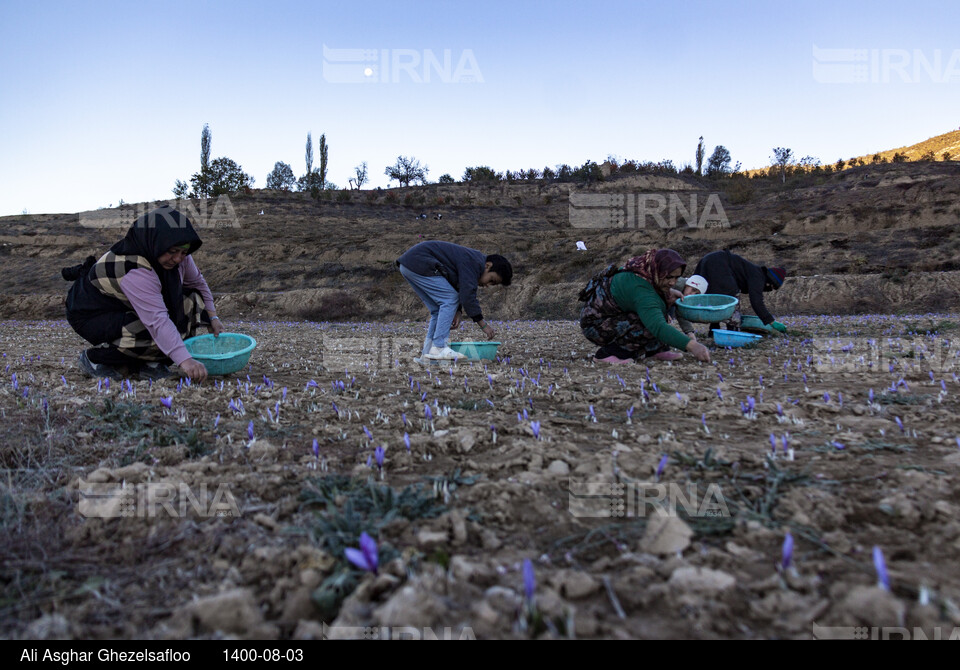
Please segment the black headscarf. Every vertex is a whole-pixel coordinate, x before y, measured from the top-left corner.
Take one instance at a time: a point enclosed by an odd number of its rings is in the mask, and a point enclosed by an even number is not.
[[[183,311],[183,294],[179,267],[168,271],[159,264],[158,258],[173,247],[189,245],[188,255],[200,248],[202,242],[187,217],[178,211],[168,206],[163,206],[140,217],[134,222],[124,238],[111,247],[111,251],[118,255],[138,255],[147,259],[160,279],[163,299],[171,319],[180,330],[185,324],[186,317]]]

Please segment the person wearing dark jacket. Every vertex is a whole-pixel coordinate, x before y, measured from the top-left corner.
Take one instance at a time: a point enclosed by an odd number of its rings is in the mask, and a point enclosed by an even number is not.
[[[94,346],[81,352],[78,363],[82,372],[88,376],[120,379],[132,374],[144,379],[159,379],[171,374],[165,364],[173,362],[190,378],[201,381],[208,376],[205,366],[190,356],[182,341],[194,335],[201,324],[208,326],[217,337],[223,330],[215,311],[212,293],[190,254],[203,244],[187,217],[174,209],[164,206],[141,216],[132,224],[125,236],[98,259],[91,256],[81,265],[61,270],[64,280],[74,281],[65,302],[67,320],[76,332]]]
[[[454,351],[447,345],[450,329],[459,327],[461,310],[481,328],[488,339],[494,339],[495,332],[484,320],[476,292],[480,286],[510,285],[513,273],[511,264],[503,256],[485,254],[479,251],[445,241],[426,241],[413,246],[397,259],[396,264],[401,273],[430,312],[430,319],[420,358],[414,359],[419,363],[464,358],[463,354]]]
[[[759,266],[726,249],[709,253],[701,258],[695,269],[695,273],[704,277],[708,283],[712,294],[719,294],[737,297],[743,292],[748,295],[752,309],[765,325],[769,325],[781,332],[786,332],[786,326],[775,319],[764,304],[763,293],[781,288],[787,274],[784,268]],[[739,327],[740,315],[738,308],[730,322],[733,327]],[[710,324],[711,332],[721,324]]]

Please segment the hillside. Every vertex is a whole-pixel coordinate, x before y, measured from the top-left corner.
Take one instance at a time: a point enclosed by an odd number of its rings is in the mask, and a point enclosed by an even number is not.
[[[912,145],[889,149],[881,150],[862,156],[833,158],[826,156],[820,157],[824,165],[831,165],[835,167],[838,160],[843,160],[847,169],[853,166],[873,164],[875,156],[879,156],[879,162],[892,162],[895,155],[900,154],[908,161],[915,161],[928,160],[931,154],[936,161],[945,160],[944,155],[950,156],[950,160],[960,160],[960,130],[955,130],[928,139]],[[770,168],[769,166],[745,171],[746,175],[751,177],[759,173],[764,173]],[[802,158],[798,155],[796,159]]]
[[[828,175],[811,176],[786,188],[767,180],[730,180],[721,183],[687,177],[626,176],[591,185],[517,183],[480,187],[461,184],[350,192],[324,203],[305,195],[262,190],[229,198],[237,222],[206,220],[199,229],[205,244],[195,258],[217,297],[224,318],[263,318],[288,320],[421,319],[422,307],[392,266],[396,256],[422,239],[445,239],[510,258],[515,266],[515,285],[480,294],[490,318],[575,318],[577,292],[595,270],[653,247],[673,247],[693,265],[706,252],[727,247],[758,263],[786,266],[790,280],[768,303],[775,314],[939,311],[960,308],[960,162],[921,162],[863,166]],[[46,318],[62,316],[62,300],[69,287],[59,276],[60,268],[107,249],[136,215],[136,205],[123,209],[60,215],[0,217],[0,254],[5,268],[0,306],[1,318]],[[641,225],[621,228],[579,228],[571,225],[571,193],[574,197],[574,220],[599,227],[610,221],[610,209],[576,207],[583,195],[622,194],[675,205],[677,227],[664,227],[649,213]],[[729,225],[688,226],[680,208],[711,209]],[[199,212],[213,212],[214,203],[192,203]],[[578,239],[586,242],[586,252],[575,251]],[[669,206],[660,213],[668,226]]]

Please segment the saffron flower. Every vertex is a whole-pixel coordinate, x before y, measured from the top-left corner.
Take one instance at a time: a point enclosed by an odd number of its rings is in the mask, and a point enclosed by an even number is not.
[[[360,548],[346,548],[344,551],[346,557],[350,562],[361,570],[371,572],[376,574],[378,570],[378,548],[375,540],[364,531],[359,538]]]
[[[877,586],[885,590],[890,591],[890,585],[889,578],[883,554],[879,546],[873,546],[873,561],[877,573],[878,581]]]
[[[385,450],[383,446],[378,446],[375,450],[375,458],[378,469],[382,469],[384,461],[385,455]]]
[[[255,440],[254,433],[254,424],[252,420],[248,423],[247,432],[248,436],[251,441]]]
[[[658,464],[656,471],[656,480],[659,481],[662,474],[668,462],[668,455],[664,454]]]
[[[531,559],[524,559],[523,564],[523,571],[524,591],[525,597],[528,603],[531,603],[533,599],[536,586],[536,582],[534,568]]]
[[[165,408],[170,409],[172,406],[172,396],[164,398],[161,398],[161,403]]]
[[[411,448],[409,435],[405,431],[403,438],[405,446],[408,452],[409,452]]]
[[[794,540],[791,533],[788,530],[782,548],[781,569],[785,570],[789,568],[791,563],[794,545]]]
[[[424,411],[425,417],[427,421],[432,421],[433,419],[433,415],[429,405],[425,405],[424,407]]]
[[[318,440],[314,437],[312,444],[312,451],[315,457],[319,459],[319,445]]]
[[[541,425],[539,421],[531,421],[530,424],[534,437],[539,440],[540,426]]]

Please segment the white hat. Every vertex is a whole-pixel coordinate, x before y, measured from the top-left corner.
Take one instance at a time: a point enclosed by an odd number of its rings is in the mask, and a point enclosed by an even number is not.
[[[685,281],[685,286],[693,288],[697,290],[702,294],[707,293],[708,282],[702,275],[693,275]]]

